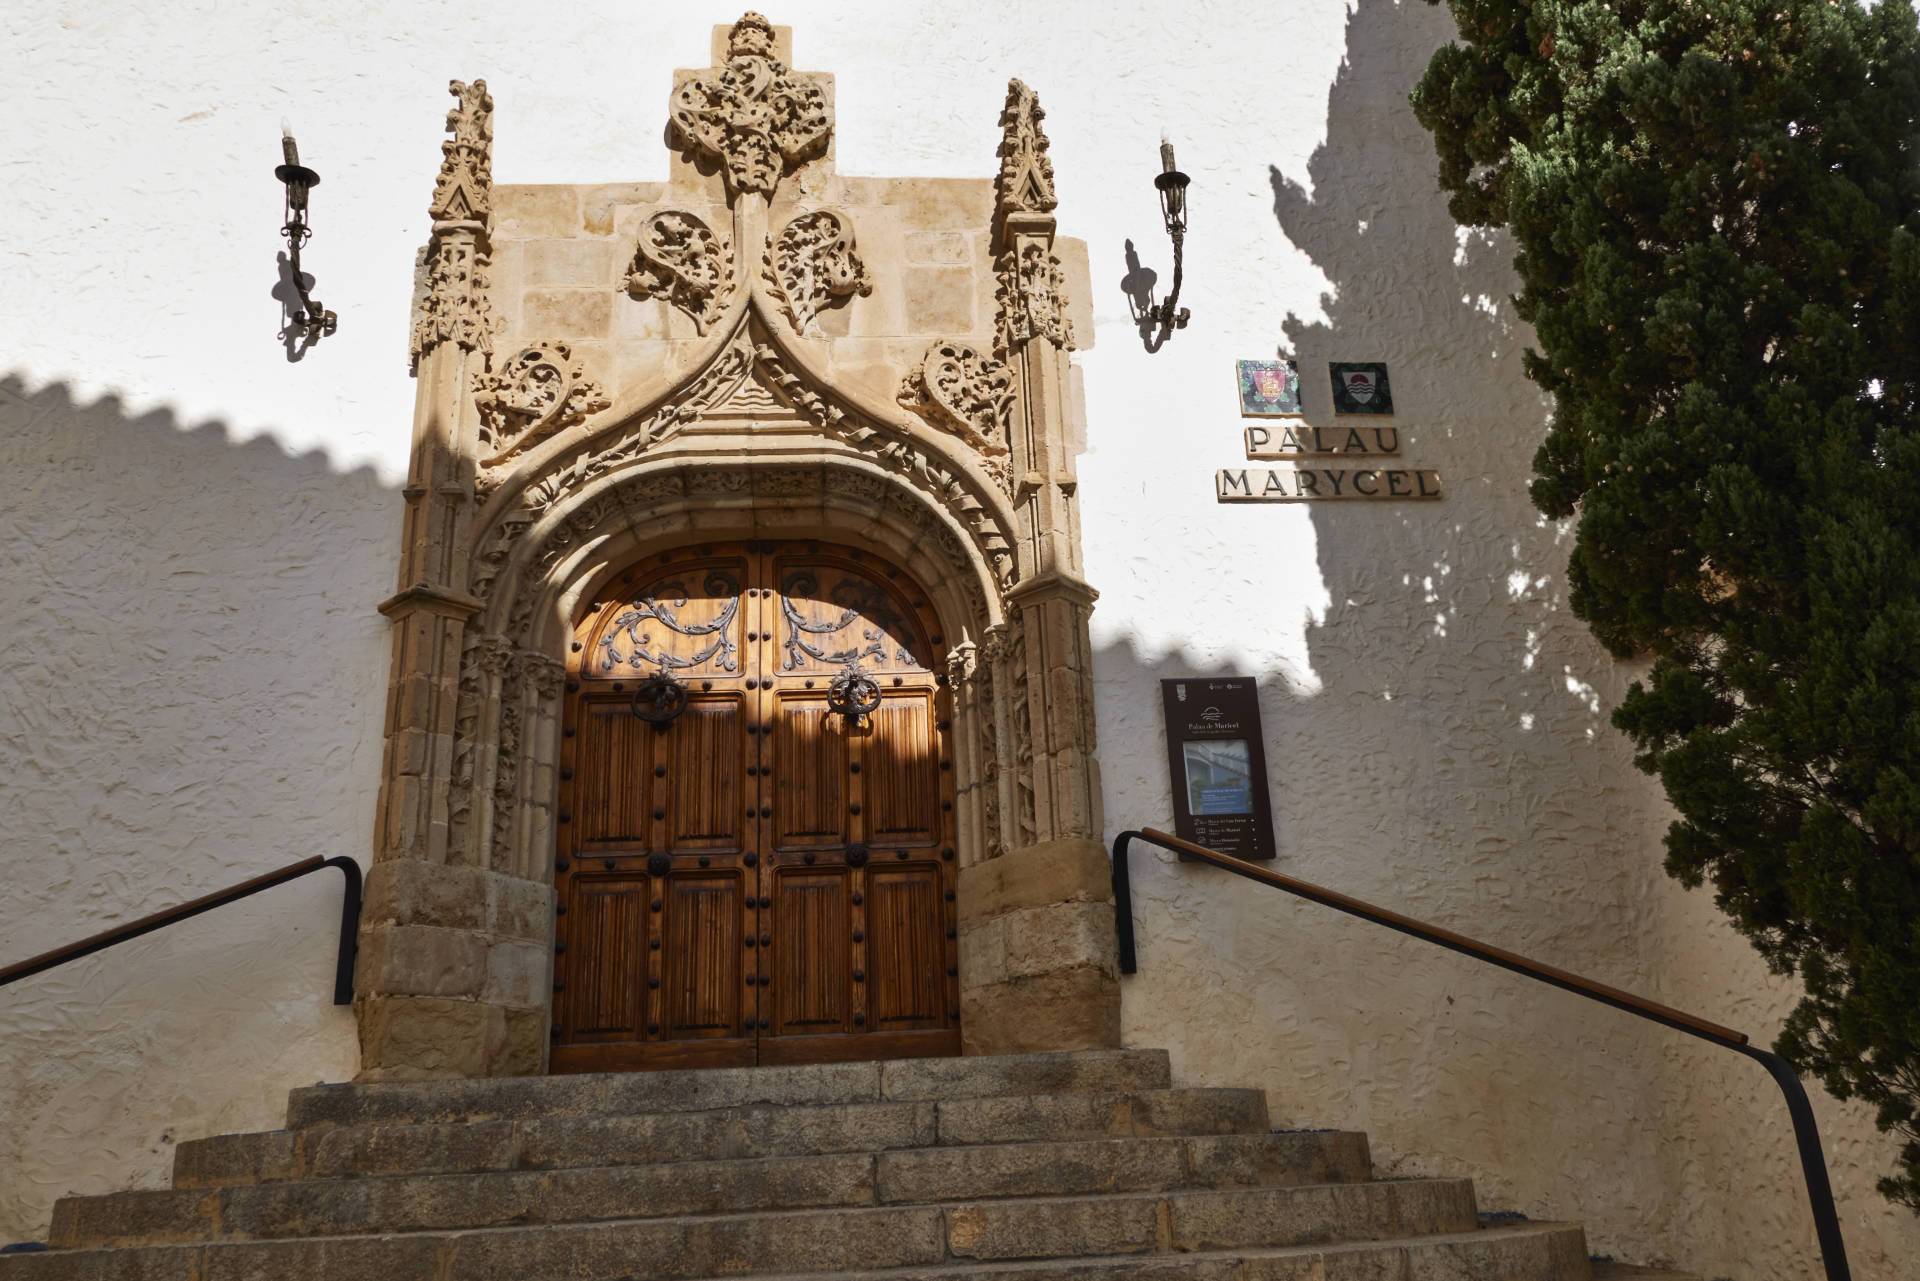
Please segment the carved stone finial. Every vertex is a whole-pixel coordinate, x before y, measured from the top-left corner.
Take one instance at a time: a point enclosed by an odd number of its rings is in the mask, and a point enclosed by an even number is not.
[[[1064,278],[1058,258],[1037,242],[1029,242],[1017,249],[1009,248],[996,261],[998,309],[996,327],[997,354],[1005,359],[1032,338],[1041,337],[1066,350],[1074,349],[1073,330],[1067,312]]]
[[[774,30],[763,16],[749,11],[731,28],[727,66],[685,76],[677,82],[670,106],[674,128],[688,146],[722,161],[730,191],[771,195],[784,171],[823,150],[832,127],[821,88],[794,77],[783,63],[773,58]]]
[[[976,449],[991,455],[1007,453],[1016,396],[1010,367],[961,342],[950,340],[931,345],[921,364],[907,377],[898,395],[899,403],[963,438]]]
[[[588,417],[609,407],[611,403],[565,342],[551,341],[533,344],[516,355],[498,371],[476,372],[472,378],[484,464],[494,464],[551,434],[584,421]]]
[[[448,87],[459,104],[447,114],[445,128],[454,136],[442,142],[443,158],[429,211],[435,226],[425,253],[410,340],[410,369],[417,375],[421,360],[438,345],[451,341],[466,350],[490,355],[492,319],[488,294],[489,252],[486,237],[491,221],[491,148],[493,103],[483,79],[467,83],[455,80]]]
[[[684,211],[668,210],[653,214],[642,227],[626,288],[635,298],[665,298],[691,315],[700,334],[720,315],[733,274],[732,248],[698,216]]]
[[[482,79],[469,84],[455,80],[449,83],[449,91],[460,103],[447,114],[445,129],[454,136],[442,143],[444,157],[430,207],[430,217],[436,221],[490,221],[492,115],[493,102]]]
[[[1057,208],[1052,165],[1048,156],[1049,142],[1041,126],[1045,114],[1035,92],[1018,79],[1009,80],[1007,100],[1000,119],[1004,134],[998,152],[1001,164],[995,187],[997,216],[1023,212],[1045,213]]]
[[[832,211],[817,210],[800,214],[786,224],[771,249],[766,273],[779,291],[797,333],[808,333],[819,313],[836,299],[870,295],[874,287],[863,263],[854,250],[854,230]]]
[[[772,23],[762,15],[748,10],[736,23],[729,33],[729,59],[742,57],[772,59],[774,50],[775,32]]]

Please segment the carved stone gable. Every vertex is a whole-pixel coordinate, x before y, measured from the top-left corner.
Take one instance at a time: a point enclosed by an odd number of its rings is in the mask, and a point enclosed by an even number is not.
[[[730,192],[752,192],[770,196],[786,170],[824,150],[832,127],[821,88],[792,75],[785,64],[773,58],[773,27],[763,16],[749,11],[731,30],[727,66],[685,76],[676,83],[670,111],[675,131],[684,144],[721,162]]]

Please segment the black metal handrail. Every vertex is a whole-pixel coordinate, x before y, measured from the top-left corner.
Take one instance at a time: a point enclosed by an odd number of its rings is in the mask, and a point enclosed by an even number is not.
[[[278,870],[49,951],[0,969],[0,986],[14,982],[314,872],[330,867],[339,869],[346,880],[336,970],[334,1005],[348,1005],[352,1001],[362,887],[361,869],[355,860],[345,857],[325,858],[315,855]]]
[[[1120,970],[1124,975],[1137,972],[1127,848],[1133,840],[1142,840],[1261,883],[1610,1006],[1738,1052],[1763,1064],[1783,1093],[1789,1111],[1828,1281],[1852,1281],[1812,1108],[1805,1089],[1790,1065],[1777,1055],[1750,1045],[1746,1035],[1678,1010],[1311,883],[1276,872],[1151,828],[1121,832],[1112,845],[1112,873]]]

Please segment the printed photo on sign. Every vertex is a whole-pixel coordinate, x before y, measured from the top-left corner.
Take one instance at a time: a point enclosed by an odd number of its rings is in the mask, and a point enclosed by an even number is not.
[[[1252,765],[1247,740],[1241,739],[1183,743],[1189,810],[1194,816],[1211,815],[1251,814],[1254,809]]]
[[[1296,361],[1237,361],[1240,402],[1243,416],[1299,416],[1301,412],[1299,397],[1299,374]]]
[[[1386,365],[1381,362],[1351,363],[1333,362],[1329,365],[1332,383],[1335,413],[1352,414],[1392,414],[1394,410]]]

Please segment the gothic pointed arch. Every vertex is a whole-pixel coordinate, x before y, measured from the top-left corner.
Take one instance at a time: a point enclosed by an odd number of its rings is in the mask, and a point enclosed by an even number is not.
[[[491,173],[492,99],[459,82],[412,335],[418,391],[399,592],[381,607],[396,624],[386,757],[357,1005],[368,1078],[537,1072],[546,1064],[561,714],[568,646],[586,602],[639,559],[706,542],[810,540],[870,548],[921,583],[942,639],[935,660],[951,688],[959,881],[959,988],[969,1049],[1070,1048],[1117,1043],[1117,993],[1100,900],[1105,894],[1087,620],[1095,595],[1081,578],[1074,462],[1082,429],[1070,376],[1073,292],[1084,301],[1084,246],[1054,238],[1052,174],[1036,96],[1017,82],[1005,112],[999,177],[938,182],[852,178],[834,172],[830,78],[791,69],[791,34],[753,13],[716,34],[714,67],[674,77],[670,181],[621,187],[494,187]]]

